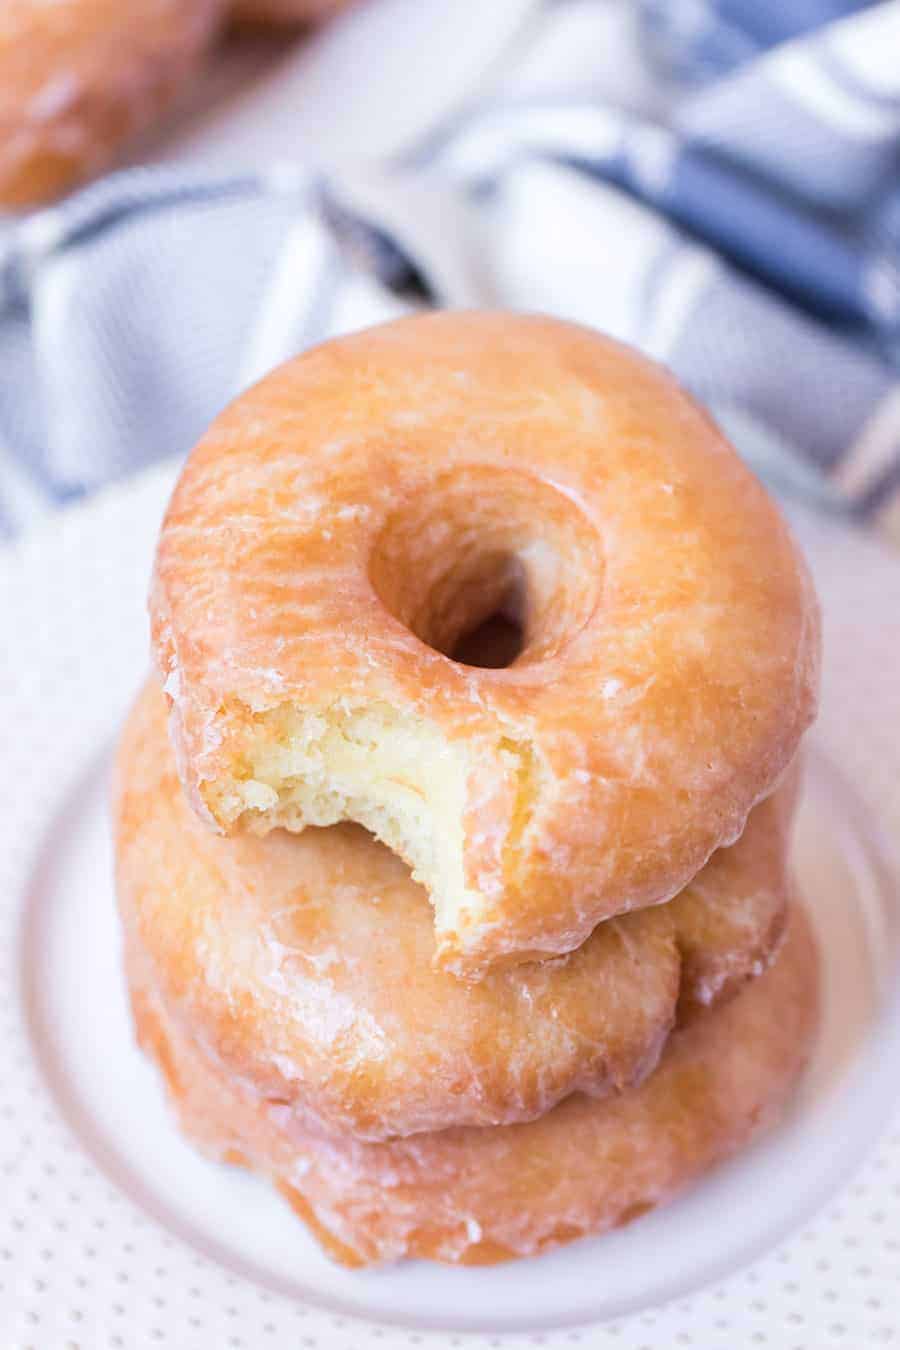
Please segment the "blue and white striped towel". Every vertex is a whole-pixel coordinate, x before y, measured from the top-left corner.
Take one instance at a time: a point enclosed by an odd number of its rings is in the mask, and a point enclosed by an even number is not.
[[[425,305],[498,305],[545,310],[601,327],[666,361],[713,409],[747,457],[770,480],[900,536],[900,0],[644,0],[638,9],[643,50],[658,88],[667,92],[653,121],[595,92],[590,76],[598,0],[545,0],[528,50],[512,52],[505,76],[403,161],[361,168],[289,165],[211,182],[159,169],[124,173],[0,233],[0,532],[12,533],[40,511],[161,457],[183,453],[228,398],[276,362],[320,338]]]

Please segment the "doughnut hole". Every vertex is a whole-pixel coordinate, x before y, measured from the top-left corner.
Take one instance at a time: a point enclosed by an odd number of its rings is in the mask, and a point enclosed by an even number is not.
[[[462,664],[498,668],[550,659],[581,630],[598,603],[602,576],[600,538],[580,508],[558,488],[524,473],[471,467],[443,476],[390,516],[370,557],[369,579],[386,609],[427,646]]]
[[[459,639],[449,656],[459,664],[488,669],[504,669],[513,664],[521,652],[523,644],[523,630],[514,599],[503,602],[496,612]]]
[[[436,721],[408,708],[374,700],[356,708],[339,701],[310,710],[288,702],[264,714],[265,734],[253,741],[245,778],[231,785],[233,800],[215,802],[217,813],[255,828],[325,826],[349,819],[360,823],[407,861],[434,905],[438,964],[470,977],[483,973],[468,956],[460,958],[459,933],[490,922],[492,904],[515,873],[546,777],[538,749],[497,716],[495,734],[476,743],[447,737]],[[422,643],[448,660],[482,667],[481,678],[502,681],[504,669],[552,661],[582,629],[599,603],[602,583],[601,547],[595,530],[578,505],[557,488],[517,470],[461,469],[410,490],[406,503],[391,513],[376,539],[369,561],[369,579],[384,608]],[[499,792],[495,830],[500,856],[492,855],[493,883],[489,893],[482,866],[476,887],[470,862],[471,784],[479,773],[484,794],[485,771]],[[478,811],[477,830],[485,832],[484,810]]]

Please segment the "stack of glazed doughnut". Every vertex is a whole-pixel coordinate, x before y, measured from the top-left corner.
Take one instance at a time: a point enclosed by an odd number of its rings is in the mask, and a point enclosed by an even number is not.
[[[197,76],[218,35],[228,21],[269,25],[296,25],[320,21],[346,5],[349,0],[51,0],[2,0],[0,7],[0,210],[19,210],[51,200],[108,168],[125,146],[160,118]]]
[[[120,745],[116,807],[117,870],[127,972],[139,1041],[159,1066],[184,1131],[212,1156],[267,1175],[332,1256],[351,1265],[413,1257],[477,1264],[528,1256],[629,1221],[674,1195],[776,1118],[808,1056],[817,1016],[817,958],[807,918],[792,901],[787,851],[799,782],[797,747],[816,710],[819,614],[806,568],[776,508],[709,419],[661,368],[590,330],[539,317],[446,313],[404,320],[320,346],[279,369],[224,411],[187,461],[161,530],[150,605],[158,675],[139,696]]]

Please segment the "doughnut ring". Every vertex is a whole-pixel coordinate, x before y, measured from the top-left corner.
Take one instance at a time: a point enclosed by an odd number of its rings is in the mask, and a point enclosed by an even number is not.
[[[16,209],[48,201],[108,167],[124,143],[147,127],[171,103],[195,71],[216,30],[223,0],[7,0],[0,7],[0,208]]]
[[[293,1115],[228,1075],[167,1011],[138,960],[128,965],[135,1022],[141,1044],[162,1071],[184,1132],[215,1159],[243,1164],[271,1178],[331,1257],[350,1266],[410,1257],[479,1265],[539,1254],[569,1241],[619,1226],[664,1203],[775,1120],[807,1059],[817,1021],[818,977],[815,944],[803,912],[795,908],[781,953],[768,972],[728,1003],[703,1015],[671,1037],[656,1071],[642,1085],[601,1101],[576,1094],[531,1123],[486,1129],[453,1129],[382,1143],[314,1138],[297,1129]]]
[[[818,608],[807,570],[776,507],[708,418],[661,368],[624,346],[581,327],[541,317],[447,312],[409,318],[324,344],[280,368],[229,406],[188,459],[160,534],[151,604],[156,657],[172,706],[172,726],[186,787],[197,811],[222,831],[360,822],[408,862],[434,904],[438,965],[472,979],[491,967],[572,951],[605,919],[672,898],[716,850],[738,838],[751,808],[777,785],[815,711],[819,652]],[[523,648],[506,668],[484,669],[452,659],[469,633],[498,612],[521,624]]]
[[[742,840],[715,855],[693,884],[669,904],[601,924],[578,952],[554,960],[495,971],[474,985],[431,967],[434,934],[427,900],[400,860],[356,826],[222,838],[203,827],[184,800],[166,732],[166,704],[157,686],[148,684],[128,721],[118,757],[116,819],[117,884],[126,938],[175,1017],[196,1036],[226,1072],[291,1112],[306,1132],[377,1140],[458,1125],[487,1126],[533,1119],[578,1089],[596,1098],[631,1086],[652,1071],[676,1017],[684,1021],[696,1007],[725,999],[768,964],[781,938],[787,907],[786,855],[793,798],[788,784],[754,810]]]

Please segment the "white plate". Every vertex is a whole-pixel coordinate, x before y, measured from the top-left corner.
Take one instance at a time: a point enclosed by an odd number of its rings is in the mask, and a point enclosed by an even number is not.
[[[24,1350],[96,1350],[168,1345],[181,1350],[251,1350],[271,1346],[361,1347],[373,1344],[570,1345],[803,1347],[879,1345],[900,1334],[895,1292],[900,1268],[900,1126],[895,1107],[900,1041],[897,872],[886,837],[900,828],[900,564],[867,542],[820,521],[798,522],[827,606],[825,699],[798,836],[796,867],[814,909],[825,961],[826,1015],[814,1062],[782,1127],[673,1206],[605,1239],[577,1245],[538,1261],[476,1272],[415,1265],[353,1275],[329,1264],[282,1204],[261,1182],[203,1161],[177,1137],[155,1075],[133,1047],[119,970],[105,802],[110,744],[146,661],[144,594],[153,538],[171,474],[157,471],[61,517],[0,562],[0,608],[8,641],[0,679],[0,732],[4,747],[0,850],[2,971],[0,975],[0,1346]]]

